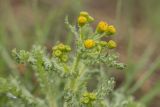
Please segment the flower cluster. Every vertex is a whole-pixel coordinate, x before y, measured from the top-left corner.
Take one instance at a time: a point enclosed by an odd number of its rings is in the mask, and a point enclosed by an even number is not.
[[[68,52],[72,51],[71,50],[71,47],[67,45],[62,44],[64,43],[60,43],[58,44],[52,48],[53,52],[52,55],[56,57],[61,61],[63,62],[67,62],[68,60]]]
[[[82,26],[86,24],[86,23],[90,23],[90,22],[94,21],[94,18],[89,15],[88,12],[83,11],[81,12],[80,13],[80,14],[78,18],[78,22],[79,26]]]
[[[80,12],[80,16],[78,18],[78,28],[79,38],[77,39],[78,43],[78,47],[80,50],[79,57],[82,59],[84,59],[84,63],[89,64],[91,64],[108,63],[108,64],[110,67],[111,65],[118,68],[124,68],[124,65],[116,61],[117,59],[110,61],[109,60],[113,58],[108,58],[112,56],[112,54],[116,54],[112,51],[109,51],[117,47],[117,43],[113,40],[110,40],[106,41],[102,40],[103,37],[107,37],[115,34],[116,32],[116,28],[112,25],[111,25],[104,21],[100,21],[97,25],[96,29],[94,31],[93,29],[90,25],[90,22],[92,22],[95,20],[90,21],[88,20],[93,19],[88,13],[83,11],[84,12]],[[86,60],[87,58],[87,62]],[[111,62],[109,63],[107,62]],[[107,56],[109,57],[106,57]]]
[[[91,92],[85,92],[83,95],[82,99],[81,97],[81,102],[84,104],[90,104],[88,103],[92,104],[92,102],[96,100],[96,94]]]
[[[115,41],[111,40],[107,41],[109,42],[105,41],[101,41],[100,39],[106,35],[110,36],[111,35],[115,34],[116,33],[116,29],[113,25],[109,25],[108,23],[104,21],[100,21],[97,26],[96,29],[95,33],[94,33],[91,35],[90,36],[85,34],[80,34],[81,36],[85,36],[83,37],[86,39],[82,40],[85,48],[88,49],[93,49],[91,48],[99,46],[104,47],[105,47],[105,46],[109,48],[107,49],[113,49],[117,47],[117,45]],[[84,27],[85,28],[89,26],[89,22],[90,22],[94,21],[90,19],[93,19],[88,13],[83,11],[84,12],[80,12],[80,16],[78,18],[79,30],[82,31]]]
[[[117,43],[115,41],[111,40],[107,41],[109,42],[105,41],[99,41],[97,42],[92,39],[88,39],[84,41],[84,44],[85,48],[89,49],[95,47],[97,45],[101,45],[99,46],[103,47],[107,46],[109,49],[113,49],[117,47]]]
[[[112,25],[108,25],[108,23],[103,21],[100,21],[97,26],[97,29],[96,29],[98,33],[107,33],[107,35],[112,35],[116,33],[116,30],[114,26]]]

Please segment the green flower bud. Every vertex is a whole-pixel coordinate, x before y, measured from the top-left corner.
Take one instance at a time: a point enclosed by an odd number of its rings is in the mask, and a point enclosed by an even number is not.
[[[116,29],[113,25],[109,25],[106,31],[108,35],[112,35],[116,33]]]
[[[80,11],[80,16],[88,17],[89,16],[88,12],[82,11],[81,13]]]
[[[88,97],[89,95],[88,91],[87,93],[86,91],[83,95],[83,97]]]
[[[108,48],[111,49],[118,47],[117,46],[116,42],[112,40],[110,40],[107,45],[108,45]]]
[[[57,57],[60,57],[62,54],[63,53],[59,50],[55,50],[54,52],[53,50],[53,55]]]
[[[65,45],[61,43],[62,44],[58,44],[57,47],[59,50],[64,51],[65,49]]]
[[[68,60],[68,56],[66,55],[62,55],[61,58],[62,63],[63,62],[67,62]]]
[[[96,94],[94,93],[90,93],[89,96],[90,100],[96,100]]]
[[[81,100],[82,103],[87,104],[91,101],[90,100],[88,97],[83,97]]]
[[[85,92],[83,95],[82,102],[86,104],[89,103],[90,103],[95,100],[96,100],[96,94],[94,93]]]
[[[107,42],[105,41],[100,41],[99,44],[103,47],[107,46]]]
[[[93,22],[94,20],[94,18],[90,16],[88,16],[88,22]]]
[[[81,13],[80,11],[80,15],[79,19],[81,19],[81,23],[82,21],[82,17],[84,17],[88,20],[85,21],[89,22],[93,22],[94,20],[94,18],[87,13],[89,12],[82,11]],[[78,21],[79,23],[80,21],[80,20]],[[84,21],[83,20],[83,22],[84,22]]]
[[[67,45],[66,44],[65,49],[67,52],[71,51],[71,47]]]

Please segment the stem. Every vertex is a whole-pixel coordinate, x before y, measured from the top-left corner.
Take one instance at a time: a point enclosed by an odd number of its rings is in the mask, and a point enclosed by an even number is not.
[[[69,70],[68,66],[64,63],[63,64],[64,71],[65,73],[69,72]]]
[[[57,107],[56,102],[56,100],[51,96],[53,95],[48,95],[48,99],[49,107]]]
[[[73,72],[76,72],[77,68],[79,64],[80,58],[80,54],[78,54],[75,60],[74,67],[73,68]]]
[[[96,35],[98,36],[93,39],[97,40],[107,35],[108,34],[104,33],[100,35]]]
[[[71,72],[71,74],[75,74],[77,70],[77,68],[79,64],[80,58],[80,54],[77,54],[77,56],[75,60],[74,61],[73,66]],[[69,86],[72,90],[75,90],[75,85],[77,80],[77,76],[75,77],[74,75],[74,78],[70,79]]]
[[[90,107],[94,107],[92,105],[92,103],[90,103],[86,106]]]
[[[82,41],[83,40],[82,29],[81,28],[79,29],[80,35],[80,40]]]
[[[50,107],[57,107],[57,103],[55,98],[55,94],[53,92],[52,86],[48,83],[46,83],[47,87],[46,85],[47,91],[48,92],[47,95],[49,106]],[[47,81],[46,80],[46,82],[47,82]]]

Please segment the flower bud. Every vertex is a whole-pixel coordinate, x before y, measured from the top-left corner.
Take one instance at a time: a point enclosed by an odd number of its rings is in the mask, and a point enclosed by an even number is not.
[[[83,97],[88,97],[89,95],[88,91],[87,93],[86,91],[83,95]]]
[[[107,46],[107,42],[105,41],[100,41],[99,44],[103,47]]]
[[[107,43],[109,49],[112,49],[117,47],[117,45],[115,41],[111,40]]]
[[[88,22],[93,22],[94,20],[94,18],[90,16],[88,16]]]
[[[87,18],[83,16],[79,16],[78,19],[78,24],[81,26],[85,25],[87,22]]]
[[[66,44],[65,49],[67,52],[71,51],[71,47],[67,45]]]
[[[106,31],[108,35],[112,35],[116,33],[116,28],[112,25],[108,26],[108,27]]]
[[[94,101],[95,99],[96,101],[96,94],[94,93],[89,93],[89,96],[90,100]]]
[[[106,22],[102,21],[101,20],[98,24],[97,28],[97,32],[101,33],[106,32],[107,28],[108,28],[108,24]]]
[[[66,55],[62,55],[61,58],[62,63],[63,62],[67,62],[68,60],[68,56]]]
[[[61,43],[57,45],[57,48],[62,51],[66,50],[65,49],[65,45],[62,43]]]
[[[62,54],[63,53],[59,50],[55,50],[54,52],[53,50],[53,55],[57,57],[60,57]]]
[[[83,16],[87,18],[89,16],[88,12],[82,11],[81,13],[80,11],[80,16]]]

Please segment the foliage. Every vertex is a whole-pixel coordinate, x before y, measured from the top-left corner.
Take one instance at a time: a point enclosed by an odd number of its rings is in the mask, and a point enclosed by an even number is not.
[[[118,88],[114,90],[115,84],[115,78],[111,77],[109,69],[114,68],[121,69],[126,68],[124,64],[118,62],[118,54],[111,48],[116,48],[117,45],[115,41],[111,40],[107,42],[100,39],[103,37],[108,37],[117,32],[114,26],[102,21],[98,24],[95,32],[89,25],[94,19],[86,12],[81,12],[79,17],[77,18],[78,22],[78,27],[70,24],[69,25],[68,18],[65,19],[65,23],[67,24],[74,36],[74,39],[70,33],[66,37],[66,41],[68,45],[72,42],[75,43],[71,50],[70,46],[57,42],[53,48],[53,52],[48,51],[47,49],[40,46],[33,46],[30,51],[20,50],[19,51],[19,47],[26,48],[27,41],[25,43],[22,37],[22,31],[15,20],[12,15],[8,18],[12,18],[11,22],[14,23],[11,27],[11,33],[13,33],[14,41],[18,50],[14,49],[12,53],[15,59],[19,63],[18,65],[27,67],[26,72],[30,72],[32,74],[30,76],[21,74],[19,75],[16,68],[14,63],[10,57],[5,47],[8,45],[4,41],[8,39],[2,35],[9,35],[5,31],[4,22],[0,27],[0,32],[1,38],[0,49],[2,57],[2,61],[0,63],[1,71],[8,70],[8,66],[10,67],[9,71],[13,72],[7,79],[2,77],[0,79],[0,106],[23,107],[27,106],[50,107],[67,107],[89,106],[112,107],[144,107],[150,103],[153,97],[158,94],[160,88],[158,82],[153,89],[145,95],[140,98],[139,102],[135,100],[133,95],[156,70],[159,65],[159,58],[152,63],[148,68],[147,72],[145,72],[143,76],[134,83],[136,75],[138,74],[138,71],[145,67],[151,55],[154,51],[153,47],[147,48],[142,57],[139,61],[135,62],[131,62],[132,58],[131,57],[133,52],[131,48],[132,48],[131,38],[130,38],[128,48],[130,57],[128,58],[127,69],[125,69],[125,72],[120,72],[125,74],[125,80],[123,84]],[[43,45],[49,36],[50,31],[56,32],[58,36],[54,36],[56,41],[59,38],[61,27],[65,25],[55,24],[54,29],[51,30],[52,27],[50,23],[53,22],[53,23],[58,22],[56,19],[66,12],[62,10],[59,15],[55,16],[56,12],[49,12],[48,16],[43,25],[38,17],[36,17],[37,21],[34,28],[35,32],[31,36],[35,35],[37,37],[33,39]],[[36,2],[33,6],[35,10],[34,11],[37,15],[39,8],[38,10]],[[35,76],[33,81],[31,76],[33,73]],[[90,88],[90,84],[94,84],[94,86]],[[3,61],[3,59],[7,64],[6,66]],[[132,12],[125,12],[130,14]],[[120,8],[121,3],[119,3]],[[116,11],[119,13],[121,11]],[[122,0],[117,1],[121,2]],[[65,47],[64,49],[61,47]]]
[[[110,100],[115,84],[114,78],[106,75],[104,69],[111,67],[119,69],[124,69],[125,65],[117,61],[118,56],[116,54],[113,49],[116,47],[114,40],[114,45],[111,49],[112,44],[109,43],[111,42],[101,41],[102,37],[112,36],[110,35],[114,33],[107,33],[113,31],[109,29],[103,30],[103,32],[99,32],[96,29],[95,33],[89,25],[92,22],[88,21],[83,24],[79,24],[77,32],[74,27],[75,26],[70,25],[66,18],[66,22],[69,26],[75,35],[76,36],[75,49],[72,49],[72,53],[70,55],[69,53],[71,50],[70,46],[61,43],[57,43],[53,48],[53,53],[49,55],[46,49],[39,46],[35,46],[29,51],[21,50],[17,51],[15,48],[12,52],[13,56],[18,63],[21,64],[29,65],[33,68],[35,72],[36,78],[39,84],[40,95],[37,96],[33,95],[25,88],[15,79],[11,78],[11,83],[7,80],[2,78],[2,83],[6,88],[2,88],[1,92],[7,94],[5,93],[10,93],[15,99],[19,99],[19,102],[25,106],[29,105],[34,106],[52,107],[58,107],[62,106],[67,107],[81,107],[79,106],[88,107],[96,107],[98,106],[105,107],[108,105],[104,103],[106,100]],[[89,80],[93,78],[97,78],[98,82],[99,83],[95,84],[96,88],[91,90],[87,88]],[[5,86],[7,81],[10,83]],[[87,14],[86,18],[91,16]],[[107,24],[104,26],[110,28]],[[82,15],[80,12],[80,16]]]

